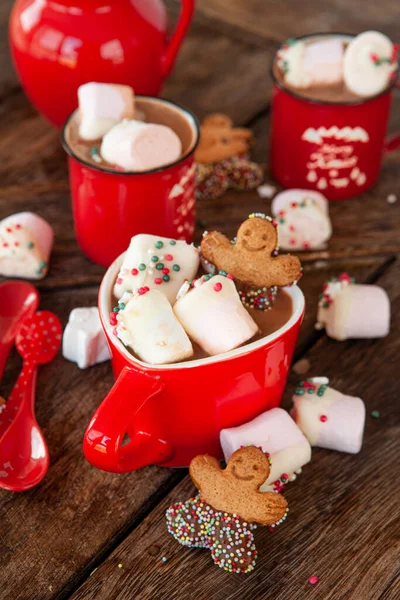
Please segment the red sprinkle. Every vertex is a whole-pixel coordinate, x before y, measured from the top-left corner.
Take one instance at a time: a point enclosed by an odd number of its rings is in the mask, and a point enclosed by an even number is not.
[[[111,312],[110,315],[110,325],[114,326],[117,325],[117,314],[113,312]]]
[[[117,330],[117,328],[114,328],[113,331],[113,335],[117,336],[118,335]]]
[[[222,289],[222,284],[219,282],[217,282],[214,286],[214,290],[217,292],[221,291]]]
[[[18,241],[16,241],[15,243],[14,241],[14,246],[17,247],[20,245]]]
[[[4,242],[3,245],[3,247],[7,247],[10,245],[6,242]]]
[[[281,479],[286,480],[290,479],[289,478],[287,474],[286,473],[282,473],[281,478]]]
[[[165,260],[170,261],[174,260],[173,259],[173,256],[171,254],[167,254],[166,256],[165,254]]]
[[[10,233],[12,232],[12,230],[9,226],[7,229],[6,227],[6,231]]]
[[[290,225],[289,228],[290,231],[295,231],[295,227],[292,225]]]
[[[20,224],[16,224],[15,227],[17,229],[21,229],[21,225]]]
[[[310,584],[313,585],[317,584],[319,580],[317,576],[311,576],[308,581],[309,581]]]
[[[123,282],[123,278],[117,278],[116,281],[117,284],[122,284]]]
[[[154,283],[158,285],[162,283],[163,279],[162,281],[162,278],[156,278],[154,281]]]
[[[137,276],[139,272],[138,269],[134,268],[131,270],[131,274],[134,276]]]
[[[295,245],[296,244],[296,240],[294,239],[292,239],[289,241],[290,245]]]
[[[234,276],[231,274],[227,274],[226,277],[231,280],[234,280]]]
[[[138,290],[138,294],[141,295],[143,295],[149,291],[150,291],[150,288],[147,286],[143,286],[145,287],[140,287]]]
[[[321,415],[320,417],[320,421],[322,422],[326,422],[328,419],[329,418],[325,415]]]
[[[167,268],[163,268],[162,271],[163,274],[168,274],[170,271],[171,270]]]
[[[291,202],[290,206],[293,208],[297,207],[298,203],[296,202]]]

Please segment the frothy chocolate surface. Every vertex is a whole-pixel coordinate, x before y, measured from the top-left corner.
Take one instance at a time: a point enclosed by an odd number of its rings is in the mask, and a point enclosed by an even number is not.
[[[144,116],[144,122],[165,125],[169,127],[177,134],[181,141],[182,145],[182,157],[193,147],[195,141],[195,137],[193,129],[187,119],[183,116],[181,112],[172,105],[159,101],[156,99],[136,97],[135,102],[135,108],[140,116]],[[81,139],[79,135],[79,127],[80,119],[79,110],[76,110],[71,117],[66,128],[65,137],[67,143],[72,152],[80,159],[98,168],[103,168],[117,172],[121,172],[122,169],[103,160],[100,153],[102,139],[94,141],[86,141]]]
[[[274,78],[284,87],[307,99],[326,102],[344,103],[358,101],[362,98],[355,94],[348,89],[343,81],[337,84],[316,85],[312,85],[307,88],[299,88],[288,84],[285,80],[284,74],[278,63],[278,58],[276,55],[273,65]],[[309,45],[318,41],[330,39],[330,36],[323,36],[319,37],[315,36],[307,40],[303,40],[305,45]],[[343,38],[343,45],[345,49],[350,41],[347,38]],[[332,39],[337,39],[338,36],[332,36]]]

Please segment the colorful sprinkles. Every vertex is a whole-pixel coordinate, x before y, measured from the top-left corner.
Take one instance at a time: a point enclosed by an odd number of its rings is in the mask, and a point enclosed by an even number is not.
[[[310,378],[305,381],[300,382],[297,387],[295,391],[295,395],[300,396],[307,394],[312,395],[316,394],[319,397],[323,397],[328,387],[329,381],[328,379],[326,383],[319,383],[318,378],[312,379],[314,378]],[[325,419],[320,418],[323,422],[327,420],[326,416]]]
[[[320,294],[319,301],[319,307],[326,309],[330,307],[334,300],[334,296],[344,287],[348,285],[353,284],[356,282],[355,278],[350,276],[348,273],[344,272],[336,277],[331,278],[324,284],[322,293]]]

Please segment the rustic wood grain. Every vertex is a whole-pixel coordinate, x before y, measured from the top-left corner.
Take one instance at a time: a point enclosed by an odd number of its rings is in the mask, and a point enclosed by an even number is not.
[[[168,496],[112,554],[84,585],[73,596],[73,600],[167,600],[173,599],[222,600],[237,600],[261,598],[279,600],[302,600],[311,596],[322,600],[378,600],[384,598],[397,598],[399,569],[398,556],[400,545],[397,499],[400,494],[400,479],[391,475],[398,472],[400,414],[395,409],[398,385],[392,371],[400,349],[400,263],[396,262],[379,280],[391,297],[393,313],[392,330],[387,339],[379,340],[336,342],[325,337],[316,344],[307,356],[311,364],[310,375],[325,375],[330,377],[332,386],[349,394],[361,396],[367,405],[367,417],[364,447],[358,456],[314,449],[312,463],[306,466],[298,480],[287,487],[286,495],[290,508],[289,519],[274,532],[261,528],[255,532],[259,557],[257,569],[248,575],[231,575],[213,565],[208,551],[183,548],[167,533],[164,514],[169,503],[187,498],[195,491],[188,477],[171,492]],[[293,374],[284,398],[287,407],[298,377]],[[320,582],[312,589],[307,578],[317,574]],[[370,416],[371,410],[380,410],[379,420]]]

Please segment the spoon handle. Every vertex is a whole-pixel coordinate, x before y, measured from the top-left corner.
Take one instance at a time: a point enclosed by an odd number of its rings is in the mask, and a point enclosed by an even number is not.
[[[32,397],[32,390],[34,395],[36,380],[37,367],[36,363],[28,358],[24,362],[22,369],[7,401],[5,407],[0,415],[0,435],[1,437],[17,414],[19,408],[24,399],[29,395]]]

